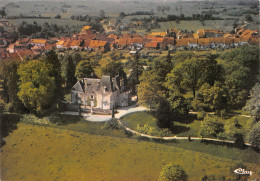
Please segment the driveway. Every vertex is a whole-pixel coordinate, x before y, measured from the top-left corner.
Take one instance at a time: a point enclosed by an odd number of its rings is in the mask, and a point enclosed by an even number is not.
[[[148,110],[149,109],[141,106],[136,107],[135,103],[134,105],[128,107],[120,108],[117,109],[118,113],[115,114],[115,118],[118,118],[119,119],[127,114],[135,112],[144,111]]]
[[[118,107],[117,112],[114,117],[119,119],[125,115],[131,113],[135,112],[144,111],[148,110],[148,108],[142,107],[136,107],[135,103],[134,105],[127,107],[119,108]],[[93,115],[90,113],[81,113],[82,118],[87,121],[98,122],[104,122],[108,121],[112,119],[111,115]],[[70,115],[74,115],[77,116],[80,114],[77,112],[66,111],[60,114]]]

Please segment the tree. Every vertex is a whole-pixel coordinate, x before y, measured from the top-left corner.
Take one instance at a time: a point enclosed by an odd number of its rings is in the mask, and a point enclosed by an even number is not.
[[[162,98],[159,103],[158,108],[156,112],[157,123],[156,121],[156,123],[158,127],[163,128],[169,128],[170,130],[172,129],[174,125],[173,123],[173,119],[171,113],[171,107],[168,101],[167,100]]]
[[[199,129],[199,134],[203,137],[208,137],[206,136],[214,137],[216,138],[218,133],[224,132],[223,131],[223,124],[219,123],[217,119],[219,119],[215,116],[211,116],[207,115],[201,123],[200,130]]]
[[[243,135],[240,133],[236,133],[234,136],[235,140],[234,144],[237,148],[244,149],[245,147],[244,138],[243,140]]]
[[[253,115],[255,116],[255,117],[257,121],[260,117],[260,83],[256,83],[254,87],[252,88],[250,92],[250,97],[249,95],[250,99],[248,101],[247,99],[246,105],[243,109],[243,110],[248,111]]]
[[[167,164],[169,165],[164,166],[161,172],[160,171],[159,181],[187,181],[188,177],[188,176],[184,170],[183,170],[181,166],[171,163]]]
[[[225,76],[224,82],[225,88],[227,91],[228,104],[230,108],[240,108],[244,106],[250,90],[254,85],[257,81],[257,76],[259,64],[259,49],[255,46],[243,46],[239,48],[223,54],[221,57],[222,61],[221,61],[224,68],[224,72]]]
[[[58,103],[59,101],[63,101],[64,99],[64,93],[62,85],[63,84],[63,80],[61,74],[61,62],[59,60],[57,55],[54,50],[50,50],[52,51],[47,52],[45,57],[44,59],[46,63],[50,65],[50,76],[55,78],[55,89],[54,94],[55,94],[54,98],[52,102],[54,103]]]
[[[139,81],[139,77],[142,73],[143,71],[143,67],[140,61],[140,57],[139,53],[136,53],[133,60],[130,61],[130,67],[131,71],[129,79],[128,84],[130,88],[132,93],[135,94],[136,94],[137,90],[137,86],[140,82]]]
[[[122,63],[120,62],[111,61],[103,68],[102,69],[102,74],[105,75],[110,75],[112,77],[116,77],[114,76],[119,75],[121,79],[122,78],[126,78],[126,75],[123,69]]]
[[[76,82],[77,80],[75,76],[75,64],[74,64],[71,56],[69,54],[68,61],[68,62],[66,70],[66,87],[70,89]]]
[[[79,62],[76,68],[76,71],[75,76],[76,76],[78,80],[85,78],[95,77],[94,76],[94,69],[93,69],[89,60],[83,60]]]
[[[105,11],[101,9],[100,12],[100,16],[103,20],[105,17]]]
[[[73,62],[76,66],[82,59],[82,58],[80,54],[76,52],[77,53],[74,53],[72,57],[73,58]]]
[[[122,19],[127,15],[123,12],[120,12],[119,17],[121,19]]]
[[[176,92],[171,92],[168,99],[167,99],[169,103],[170,107],[170,114],[173,120],[177,120],[185,118],[188,114],[189,110],[189,105],[187,101],[179,92],[175,91]]]
[[[20,77],[20,82],[18,96],[24,105],[30,110],[39,114],[41,114],[45,111],[43,110],[51,107],[51,103],[52,101],[55,97],[55,77],[51,76],[52,72],[51,66],[43,62],[37,60],[33,60],[23,64],[21,64],[18,69],[18,74]]]
[[[246,20],[249,21],[253,21],[252,16],[249,14],[248,13],[245,17]]]
[[[215,111],[219,112],[219,111],[227,108],[226,91],[221,87],[221,83],[219,82],[215,82],[214,86],[211,86],[207,83],[203,84],[196,95],[195,98],[192,103],[194,109],[200,111]]]
[[[1,14],[2,18],[7,15],[4,9],[2,8],[0,11],[0,16]]]
[[[167,76],[167,80],[166,84],[169,90],[175,90],[177,87],[180,91],[180,89],[188,89],[192,90],[193,94],[193,97],[195,97],[195,93],[197,89],[201,86],[203,82],[202,77],[203,68],[202,65],[202,61],[196,58],[190,58],[192,59],[187,59],[182,63],[180,63],[176,66],[173,69]]]
[[[6,102],[10,103],[11,104],[11,108],[13,108],[15,112],[21,111],[23,107],[22,104],[17,95],[19,88],[18,90],[18,85],[19,77],[17,73],[18,65],[19,64],[13,61],[11,61],[6,63],[5,63],[3,67],[3,75],[4,82],[3,80],[4,93],[6,93]]]
[[[255,124],[251,130],[250,128],[250,131],[247,136],[247,139],[250,144],[253,144],[251,145],[259,149],[260,149],[260,122],[259,122]]]
[[[157,72],[151,70],[151,71],[144,71],[140,78],[140,83],[138,86],[137,90],[138,100],[139,104],[146,106],[148,106],[151,108],[157,108],[160,102],[160,100],[164,95],[162,87],[162,81],[161,83],[160,78],[157,73]]]
[[[58,14],[53,18],[57,19],[61,19],[61,15],[59,14]]]

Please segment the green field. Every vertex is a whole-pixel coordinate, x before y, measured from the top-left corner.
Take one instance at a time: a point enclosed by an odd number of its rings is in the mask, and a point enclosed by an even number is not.
[[[167,29],[174,28],[184,30],[192,31],[196,32],[199,29],[217,29],[225,31],[230,31],[234,28],[233,27],[234,20],[207,20],[203,22],[206,24],[204,25],[199,21],[181,21],[178,23],[176,23],[175,21],[167,22],[158,23],[162,26],[160,27],[162,28],[153,30],[154,31],[166,31]]]
[[[10,19],[9,21],[16,26],[20,25],[23,21],[27,22],[29,24],[33,24],[34,21],[37,22],[38,25],[42,25],[47,22],[49,24],[57,24],[59,26],[67,26],[71,27],[73,26],[77,27],[78,26],[82,27],[87,24],[85,23],[87,22],[81,21],[76,21],[69,19],[41,19],[34,18],[30,19]]]
[[[141,180],[157,180],[161,168],[167,163],[172,162],[181,165],[188,174],[191,181],[200,180],[205,174],[210,175],[225,176],[229,178],[235,179],[235,174],[231,172],[236,168],[237,163],[243,161],[247,168],[257,173],[260,170],[258,154],[249,149],[243,150],[221,146],[202,144],[198,142],[192,142],[182,141],[174,143],[165,144],[142,141],[134,139],[104,136],[62,129],[19,123],[18,128],[11,133],[5,138],[6,144],[2,147],[1,160],[1,172],[3,180],[83,180],[97,181],[102,180]],[[227,158],[228,154],[238,156],[235,160]],[[216,156],[212,156],[218,153],[225,153],[224,155]],[[240,157],[245,156],[245,158]]]

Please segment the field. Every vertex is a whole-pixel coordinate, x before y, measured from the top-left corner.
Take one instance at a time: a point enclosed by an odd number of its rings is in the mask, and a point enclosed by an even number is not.
[[[36,21],[38,25],[42,25],[47,22],[49,24],[57,24],[59,26],[67,26],[71,27],[73,26],[77,27],[75,26],[80,26],[81,29],[86,23],[87,22],[80,21],[76,21],[69,19],[58,19],[60,20],[54,19],[41,19],[33,18],[31,19],[12,19],[8,20],[11,21],[9,22],[17,26],[21,24],[24,21],[28,23],[29,24],[33,24],[35,20],[35,23]]]
[[[206,174],[209,175],[225,176],[229,178],[236,178],[232,170],[236,168],[238,163],[243,161],[247,168],[258,173],[259,169],[259,158],[257,154],[248,149],[240,151],[235,148],[228,148],[223,146],[207,145],[196,142],[191,142],[183,141],[174,143],[164,144],[143,141],[139,141],[135,139],[96,135],[68,130],[28,124],[19,123],[18,128],[5,138],[6,144],[2,148],[1,158],[2,168],[2,180],[92,180],[127,180],[157,180],[161,168],[167,163],[172,162],[181,165],[188,174],[190,180],[198,180]],[[224,155],[214,156],[205,152],[210,151],[214,153],[225,153]],[[226,155],[240,155],[238,159],[231,159]],[[198,152],[193,150],[198,148]],[[240,157],[246,155],[244,159]],[[246,162],[250,160],[251,163]]]
[[[225,2],[226,1],[218,2],[191,2],[193,1],[181,2],[141,1],[116,1],[112,3],[109,1],[94,1],[90,0],[86,1],[32,1],[19,1],[14,0],[11,2],[7,0],[0,1],[0,8],[5,7],[8,16],[20,16],[20,14],[34,16],[45,16],[53,18],[58,14],[61,14],[61,19],[51,19],[46,20],[49,23],[56,23],[60,25],[80,25],[85,23],[83,22],[73,21],[69,21],[72,15],[81,15],[100,16],[100,10],[104,10],[107,17],[114,19],[118,16],[121,11],[127,14],[136,12],[137,11],[146,11],[151,12],[153,10],[154,16],[163,17],[174,14],[177,15],[183,14],[190,17],[194,14],[203,14],[212,13],[214,17],[219,17],[225,19],[216,21],[215,20],[205,21],[205,26],[199,21],[182,21],[178,24],[172,22],[160,23],[161,28],[153,31],[164,31],[170,28],[179,28],[183,30],[187,29],[188,31],[200,29],[222,29],[227,31],[231,31],[234,23],[237,19],[241,24],[245,19],[245,14],[252,14],[253,22],[249,22],[249,28],[254,29],[258,28],[259,20],[259,15],[254,15],[251,13],[257,9],[252,9],[252,4],[244,4]],[[137,18],[139,19],[150,16],[138,15],[124,17],[122,21],[123,23],[128,24],[132,18]],[[162,6],[162,5],[170,8],[170,10],[164,12],[158,11],[158,6]],[[13,20],[12,23],[16,25],[25,19]],[[137,30],[138,33],[144,34],[145,30]],[[26,19],[29,23],[35,20]],[[39,20],[41,25],[45,20]],[[233,19],[231,20],[225,20],[227,19]]]
[[[234,28],[233,27],[234,20],[207,20],[205,21],[204,22],[205,25],[204,25],[199,21],[181,21],[178,23],[174,22],[176,21],[168,22],[166,22],[158,23],[162,26],[160,27],[162,28],[153,30],[154,31],[158,31],[162,30],[165,31],[168,29],[173,28],[196,32],[199,29],[217,29],[225,31],[230,31]]]

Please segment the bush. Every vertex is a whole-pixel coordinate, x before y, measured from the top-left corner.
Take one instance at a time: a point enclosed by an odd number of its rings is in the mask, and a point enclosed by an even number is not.
[[[22,116],[21,121],[28,123],[40,125],[46,125],[50,124],[50,122],[48,118],[48,117],[39,118],[36,116],[32,114],[26,114]]]
[[[124,128],[118,123],[116,119],[113,119],[105,123],[104,127],[103,125],[101,129],[112,129],[119,130]]]
[[[235,143],[234,143],[237,148],[244,149],[245,147],[245,143],[243,137],[243,135],[239,133],[237,133],[234,135],[235,139]]]
[[[60,13],[59,15],[58,13],[55,17],[55,19],[60,19],[61,17]]]
[[[207,113],[204,111],[200,111],[202,112],[198,112],[197,115],[197,119],[202,120],[206,117]]]
[[[203,137],[209,136],[212,137],[216,138],[218,134],[223,132],[224,130],[224,126],[223,124],[218,122],[218,118],[215,116],[211,116],[207,115],[201,123],[200,130],[199,129],[199,134]]]
[[[161,172],[160,171],[159,181],[187,181],[188,177],[188,176],[184,170],[178,165],[172,164],[174,163],[170,163],[164,167],[163,168]]]

